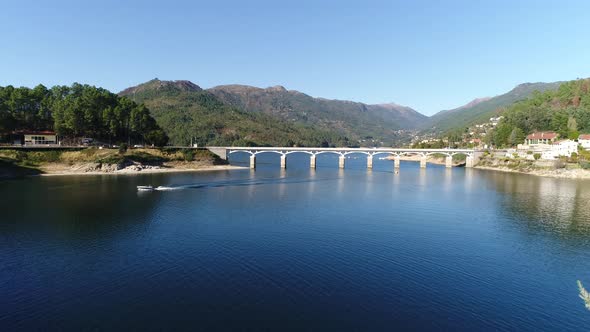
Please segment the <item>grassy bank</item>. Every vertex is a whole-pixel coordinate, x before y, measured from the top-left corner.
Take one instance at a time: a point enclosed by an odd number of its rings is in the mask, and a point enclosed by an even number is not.
[[[77,151],[53,149],[45,149],[41,150],[35,149],[6,149],[0,150],[0,178],[10,178],[49,173],[61,173],[68,172],[77,173],[100,172],[112,172],[130,167],[138,171],[148,167],[155,168],[178,168],[189,169],[217,165],[228,164],[216,155],[207,150],[181,149],[135,149],[124,151],[113,149],[86,148]]]

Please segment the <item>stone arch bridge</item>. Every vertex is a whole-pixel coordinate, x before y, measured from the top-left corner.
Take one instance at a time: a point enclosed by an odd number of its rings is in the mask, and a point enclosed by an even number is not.
[[[274,153],[280,155],[280,161],[281,168],[287,168],[287,155],[294,153],[305,153],[310,155],[310,168],[316,168],[316,156],[320,154],[330,153],[339,155],[339,168],[344,168],[345,164],[346,156],[352,154],[363,154],[367,155],[367,168],[372,168],[373,164],[373,157],[376,155],[389,155],[394,157],[394,167],[399,169],[401,157],[414,155],[420,157],[420,167],[425,168],[426,166],[427,157],[431,155],[445,155],[445,167],[452,167],[452,156],[462,154],[466,156],[466,167],[473,167],[481,155],[481,151],[470,149],[418,149],[396,148],[324,148],[302,147],[207,147],[207,149],[224,159],[227,160],[230,154],[239,153],[246,153],[250,154],[250,168],[256,168],[256,155],[264,153]]]

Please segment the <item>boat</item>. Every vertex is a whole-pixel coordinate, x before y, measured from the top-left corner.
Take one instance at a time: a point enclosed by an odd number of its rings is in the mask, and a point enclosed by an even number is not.
[[[174,190],[179,188],[174,187],[158,186],[159,187],[154,188],[154,190],[159,191],[169,191]]]
[[[154,187],[150,185],[146,186],[137,186],[137,190],[140,191],[154,191]]]

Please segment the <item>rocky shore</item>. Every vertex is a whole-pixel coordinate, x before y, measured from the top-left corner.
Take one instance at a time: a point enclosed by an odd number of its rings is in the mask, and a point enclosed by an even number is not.
[[[0,179],[7,179],[32,176],[79,175],[104,175],[182,172],[238,169],[243,168],[229,165],[223,160],[206,150],[178,149],[136,149],[123,153],[110,149],[94,149],[90,148],[77,151],[48,150],[42,151],[12,150],[0,150]]]
[[[488,156],[481,158],[475,168],[479,169],[515,173],[547,177],[570,179],[590,179],[590,170],[582,169],[578,164],[572,163],[566,163],[560,160],[540,160],[536,161],[520,159],[497,158]]]
[[[558,178],[571,179],[590,179],[590,171],[581,169],[542,169],[520,170],[503,167],[479,166],[475,166],[475,168],[484,170],[488,170],[513,173],[525,174],[538,176]]]
[[[134,163],[129,165],[111,164],[89,163],[75,165],[51,164],[40,168],[42,172],[38,176],[56,176],[79,175],[114,175],[156,173],[191,172],[200,171],[225,170],[243,169],[243,167],[228,165],[219,165],[183,163],[168,163],[164,165],[146,165],[139,163]]]

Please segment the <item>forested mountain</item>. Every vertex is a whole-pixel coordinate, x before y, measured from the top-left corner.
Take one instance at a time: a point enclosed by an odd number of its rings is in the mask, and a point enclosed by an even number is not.
[[[275,133],[278,142],[308,145],[319,142],[330,145],[381,145],[394,145],[409,139],[408,130],[417,129],[441,134],[464,129],[473,124],[487,122],[491,116],[498,115],[515,102],[529,98],[536,91],[555,90],[562,83],[523,83],[504,94],[490,98],[479,98],[461,107],[451,110],[442,111],[429,118],[410,108],[392,103],[372,105],[349,101],[315,98],[300,92],[286,89],[281,86],[261,88],[244,85],[223,85],[204,90],[190,81],[162,81],[156,79],[125,90],[120,94],[147,105],[158,122],[164,127],[174,143],[187,144],[192,132],[198,142],[225,144],[271,144],[274,136],[255,132],[248,133],[249,128],[260,127],[253,122],[263,121],[293,128],[290,135]],[[240,118],[249,123],[240,129],[225,129],[238,126],[227,118],[228,114],[239,114]],[[300,131],[306,131],[305,139],[300,139]],[[219,129],[211,129],[210,124],[216,124]],[[179,119],[183,120],[182,124],[174,125]]]
[[[192,141],[198,144],[239,146],[264,145],[287,146],[345,146],[357,143],[350,143],[347,138],[334,131],[328,129],[324,130],[298,123],[291,122],[262,112],[253,112],[244,110],[221,101],[213,94],[188,81],[162,81],[155,79],[138,86],[126,89],[119,94],[140,103],[144,103],[150,109],[152,114],[169,135],[171,143],[179,145],[187,145]]]
[[[442,111],[437,113],[430,117],[424,128],[428,131],[441,132],[446,132],[455,129],[461,129],[479,123],[489,122],[489,118],[500,114],[507,107],[518,101],[529,98],[535,91],[543,92],[550,90],[556,90],[562,82],[554,82],[552,83],[528,83],[520,84],[507,93],[490,98],[483,98],[477,99],[466,105],[455,109]]]
[[[65,86],[55,86],[48,90],[44,85],[39,85],[32,89],[24,87],[16,88],[12,86],[0,87],[0,134],[9,134],[14,131],[55,130],[57,134],[63,138],[88,137],[110,142],[138,142],[159,145],[166,145],[167,137],[150,114],[149,110],[143,105],[139,105],[124,97],[120,97],[104,89],[75,83],[71,87]]]
[[[306,125],[310,125],[323,130],[334,130],[352,140],[370,137],[389,145],[399,138],[396,130],[414,128],[428,118],[410,108],[393,104],[371,105],[356,102],[315,98],[300,92],[286,89],[281,86],[277,86],[264,89],[250,86],[238,85],[222,85],[207,90],[225,103],[253,113],[262,113],[291,122]]]
[[[495,144],[506,145],[532,130],[552,129],[571,136],[573,129],[588,130],[588,79],[563,83],[524,83],[505,94],[491,98],[477,99],[466,105],[453,110],[443,111],[429,118],[408,107],[392,104],[369,105],[356,102],[316,98],[278,86],[265,89],[240,85],[226,85],[204,90],[190,81],[162,81],[155,79],[125,90],[116,95],[104,89],[75,83],[71,87],[58,86],[48,89],[41,85],[34,88],[0,87],[0,132],[5,134],[17,130],[54,130],[62,137],[92,137],[103,141],[122,142],[129,141],[161,145],[169,140],[171,144],[186,145],[191,142],[213,145],[348,146],[369,145],[395,145],[407,138],[407,133],[399,130],[419,127],[442,132],[484,122],[501,111],[507,118],[498,128],[494,137]]]
[[[576,139],[580,133],[590,133],[590,79],[581,79],[562,83],[557,90],[549,90],[542,93],[536,92],[528,99],[516,103],[503,112],[504,117],[497,126],[492,136],[492,143],[498,146],[511,146],[522,142],[526,134],[539,130],[551,130],[559,133],[562,138]]]

